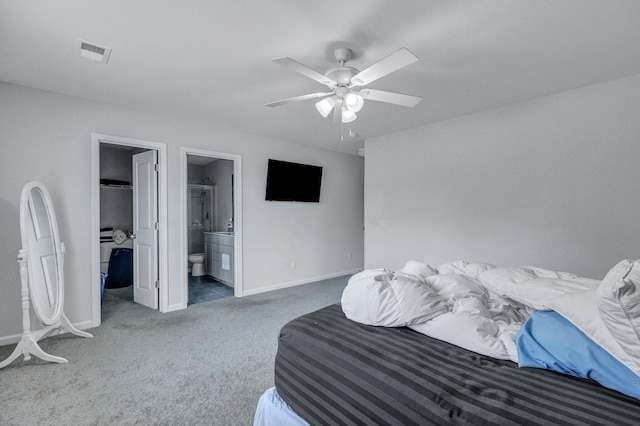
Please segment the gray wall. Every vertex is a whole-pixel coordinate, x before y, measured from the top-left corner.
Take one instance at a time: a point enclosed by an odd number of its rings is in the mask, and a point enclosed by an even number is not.
[[[197,165],[193,164],[187,164],[187,173],[188,183],[197,184],[203,184],[202,180],[206,177],[204,173],[204,166]]]
[[[67,315],[73,323],[86,325],[92,320],[91,287],[98,284],[98,277],[91,277],[90,265],[91,249],[90,244],[91,226],[90,148],[92,132],[158,142],[167,144],[168,182],[169,305],[179,304],[185,292],[170,285],[183,282],[182,260],[175,250],[181,246],[186,230],[181,218],[182,204],[180,200],[181,165],[180,146],[241,155],[243,170],[243,271],[245,292],[254,293],[352,271],[363,267],[363,160],[356,156],[296,145],[245,133],[208,122],[150,114],[0,82],[0,215],[4,224],[0,232],[0,343],[8,342],[7,337],[17,338],[21,331],[20,284],[16,256],[21,244],[19,228],[19,203],[22,186],[28,181],[39,180],[48,187],[57,214],[61,238],[66,243],[65,269],[66,281],[65,302]],[[325,167],[321,203],[265,203],[264,196],[268,157],[317,164]],[[290,269],[291,258],[296,258],[296,269]]]
[[[414,258],[435,265],[455,259],[482,261],[503,265],[533,265],[601,278],[619,259],[640,257],[640,193],[637,188],[640,181],[640,75],[637,75],[414,129],[367,141],[365,168],[365,267],[400,267],[406,260]]]

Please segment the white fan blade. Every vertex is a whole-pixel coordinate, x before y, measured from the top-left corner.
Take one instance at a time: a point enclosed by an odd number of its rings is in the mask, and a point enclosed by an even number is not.
[[[337,83],[332,79],[288,57],[273,58],[272,61],[282,65],[288,68],[301,74],[329,87],[333,88]]]
[[[353,86],[364,86],[399,69],[419,60],[415,55],[405,48],[402,48],[388,56],[352,77],[351,82]]]
[[[333,122],[336,123],[341,123],[342,119],[342,106],[343,100],[341,99],[337,99],[335,104],[334,107]]]
[[[423,98],[418,96],[408,95],[392,92],[370,89],[362,89],[359,93],[364,99],[388,103],[390,103],[407,107],[413,107]]]
[[[285,99],[265,104],[265,106],[272,107],[280,106],[281,105],[300,101],[328,96],[333,94],[333,92],[323,93],[322,91],[317,93],[310,94],[289,98]]]

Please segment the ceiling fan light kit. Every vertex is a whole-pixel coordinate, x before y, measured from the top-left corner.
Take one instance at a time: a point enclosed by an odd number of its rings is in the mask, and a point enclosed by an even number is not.
[[[317,101],[315,105],[318,111],[324,118],[328,117],[329,114],[333,108],[335,104],[336,100],[334,96],[333,96],[322,99],[321,101]]]
[[[363,98],[359,94],[354,92],[350,92],[344,97],[344,101],[347,108],[351,111],[355,113],[359,112],[362,108],[364,106],[364,102]]]
[[[414,107],[422,98],[422,97],[371,89],[365,89],[358,91],[352,89],[358,86],[364,86],[414,62],[418,61],[417,57],[406,48],[402,48],[379,61],[362,71],[344,65],[353,56],[353,52],[347,48],[339,48],[334,51],[334,56],[341,66],[332,68],[322,74],[288,57],[276,58],[271,60],[331,88],[332,92],[326,93],[317,93],[299,96],[265,104],[265,106],[273,107],[314,98],[324,97],[323,99],[315,103],[316,108],[323,117],[327,118],[333,109],[333,122],[352,123],[357,117],[356,113],[363,108],[365,99],[408,107]]]
[[[341,119],[343,123],[350,123],[354,121],[357,117],[356,113],[350,110],[345,106],[343,104],[341,115]]]

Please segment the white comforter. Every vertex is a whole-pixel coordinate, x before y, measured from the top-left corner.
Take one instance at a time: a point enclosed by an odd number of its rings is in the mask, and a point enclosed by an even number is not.
[[[343,311],[348,318],[364,324],[391,327],[407,326],[428,336],[446,341],[472,351],[500,359],[509,359],[517,363],[515,335],[531,312],[536,309],[549,309],[548,302],[566,294],[596,290],[601,281],[533,267],[515,267],[497,268],[493,265],[460,261],[447,263],[435,269],[419,262],[410,261],[400,271],[367,270],[353,276],[343,292],[342,301]]]

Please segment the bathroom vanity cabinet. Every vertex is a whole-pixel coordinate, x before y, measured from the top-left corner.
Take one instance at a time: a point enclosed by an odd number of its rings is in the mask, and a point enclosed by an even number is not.
[[[205,232],[204,240],[205,244],[205,268],[206,274],[219,281],[231,286],[234,284],[234,237],[233,233],[225,232]]]

